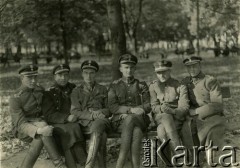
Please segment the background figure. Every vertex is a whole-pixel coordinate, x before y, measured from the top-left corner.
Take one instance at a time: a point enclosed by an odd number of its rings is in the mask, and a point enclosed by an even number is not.
[[[42,107],[43,113],[45,118],[48,123],[54,126],[54,135],[55,139],[58,144],[59,148],[63,151],[66,161],[67,167],[71,168],[75,168],[77,167],[75,159],[79,163],[83,164],[86,159],[86,147],[85,140],[80,127],[77,121],[77,117],[71,114],[70,115],[71,102],[70,95],[72,91],[76,86],[75,84],[69,82],[69,77],[70,67],[65,64],[61,64],[63,65],[58,65],[53,68],[54,82],[53,86],[50,87],[49,90],[44,92]]]
[[[104,168],[106,167],[106,147],[107,137],[106,132],[110,130],[110,122],[107,118],[109,117],[110,113],[107,107],[107,88],[97,83],[95,80],[96,75],[99,69],[99,65],[95,61],[87,60],[82,63],[81,67],[82,71],[82,75],[84,82],[82,83],[74,89],[71,95],[71,102],[72,100],[71,111],[72,115],[76,116],[80,124],[82,129],[86,132],[90,132],[91,136],[90,140],[89,145],[88,155],[86,163],[85,168],[90,168],[94,167],[97,156],[99,161],[99,167]]]
[[[120,70],[122,74],[122,78],[113,82],[110,86],[108,94],[108,101],[110,110],[113,115],[112,120],[114,130],[121,132],[121,144],[120,151],[117,163],[117,168],[121,168],[124,166],[127,157],[130,151],[132,167],[139,168],[140,164],[140,159],[141,143],[144,130],[145,132],[149,123],[149,119],[146,114],[150,112],[150,98],[147,84],[138,80],[134,78],[134,73],[136,69],[136,65],[138,61],[134,55],[129,54],[125,54],[120,57],[119,61],[120,65]]]
[[[149,88],[151,100],[151,104],[153,113],[153,117],[157,125],[158,125],[157,130],[158,137],[161,141],[170,139],[170,151],[176,154],[175,148],[181,145],[180,132],[182,128],[183,123],[188,113],[189,105],[189,101],[186,87],[180,84],[180,82],[175,79],[171,77],[171,72],[172,62],[165,60],[161,60],[161,61],[154,63],[155,70],[158,80],[156,80],[151,83]],[[162,159],[167,165],[171,166],[171,157],[169,149],[167,149],[166,153],[162,154]]]
[[[10,102],[10,110],[12,118],[14,135],[20,139],[25,141],[32,142],[27,154],[24,159],[20,167],[23,168],[32,168],[34,165],[43,147],[44,146],[53,162],[56,167],[61,168],[65,167],[65,166],[58,152],[54,141],[52,135],[53,127],[48,125],[43,119],[41,106],[42,102],[42,98],[44,89],[37,84],[37,79],[38,71],[37,73],[38,68],[33,65],[28,65],[20,68],[19,72],[22,85],[21,86],[10,99],[9,104]]]

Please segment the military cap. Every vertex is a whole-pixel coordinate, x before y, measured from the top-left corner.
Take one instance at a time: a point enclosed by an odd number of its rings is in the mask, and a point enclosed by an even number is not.
[[[121,64],[132,63],[136,65],[138,61],[137,57],[131,54],[126,54],[122,55],[119,59],[119,63]]]
[[[165,71],[171,69],[172,65],[171,61],[163,60],[161,60],[154,63],[155,72]]]
[[[201,57],[193,56],[192,57],[184,59],[183,62],[185,65],[192,65],[200,62],[201,60],[202,62],[202,58]]]
[[[31,65],[27,65],[20,68],[18,72],[20,75],[29,76],[39,75],[38,74],[38,67],[36,65],[30,64]]]
[[[93,69],[97,72],[99,70],[99,66],[98,63],[92,60],[87,60],[83,62],[81,66],[82,71],[84,69]]]
[[[70,69],[69,65],[65,64],[59,64],[61,65],[56,65],[53,69],[53,73],[54,75],[60,73],[65,72],[69,72],[70,70]]]

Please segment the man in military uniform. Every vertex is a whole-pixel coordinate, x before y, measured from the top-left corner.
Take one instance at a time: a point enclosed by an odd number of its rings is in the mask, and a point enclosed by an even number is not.
[[[133,167],[136,168],[140,167],[140,160],[141,142],[143,135],[143,131],[146,130],[149,123],[149,119],[145,115],[151,111],[150,104],[150,97],[147,84],[138,80],[134,78],[134,73],[136,69],[136,65],[138,61],[136,56],[129,54],[123,54],[119,60],[120,66],[119,70],[120,70],[122,74],[122,78],[112,82],[109,89],[108,96],[108,101],[110,110],[113,115],[112,119],[113,127],[116,131],[121,132],[121,146],[116,168],[122,168],[124,165],[129,152],[131,151],[131,162]]]
[[[190,102],[190,115],[194,117],[194,123],[196,130],[192,130],[193,132],[197,132],[200,143],[200,145],[207,146],[211,145],[210,144],[211,139],[214,146],[222,147],[223,137],[225,129],[223,113],[223,106],[221,89],[218,82],[216,78],[212,77],[213,76],[205,75],[201,70],[201,62],[202,58],[194,56],[193,57],[185,59],[183,62],[187,68],[187,70],[190,76],[185,78],[182,82],[187,86]]]
[[[158,78],[159,79],[152,82],[149,87],[153,117],[158,126],[157,130],[158,136],[161,141],[170,139],[171,151],[176,154],[175,149],[176,147],[181,145],[181,141],[179,135],[185,118],[188,113],[189,105],[189,101],[186,86],[182,85],[179,81],[171,77],[171,71],[172,63],[166,60],[162,60],[154,63],[155,71]],[[162,158],[166,164],[171,165],[171,159],[168,152],[165,157],[162,154]]]
[[[77,86],[74,84],[69,82],[69,77],[70,67],[65,64],[61,64],[63,65],[58,65],[53,68],[54,81],[54,85],[50,87],[49,91],[44,92],[42,107],[42,110],[46,120],[48,123],[54,126],[54,135],[55,139],[58,143],[62,150],[64,154],[67,167],[72,168],[76,168],[76,163],[73,157],[76,157],[77,161],[81,163],[85,161],[86,154],[84,154],[85,140],[81,131],[80,127],[78,123],[76,123],[77,119],[75,115],[70,114],[71,102],[70,96],[73,89]]]
[[[91,136],[90,140],[89,145],[88,155],[85,168],[90,168],[94,167],[95,161],[98,156],[99,163],[99,167],[106,168],[106,145],[107,137],[106,133],[110,128],[110,122],[107,118],[109,117],[110,113],[107,107],[107,89],[105,86],[98,84],[95,80],[95,78],[99,69],[99,65],[94,61],[90,60],[87,60],[82,63],[81,67],[82,71],[82,76],[84,81],[78,86],[74,89],[71,95],[71,103],[72,101],[71,110],[71,114],[77,117],[78,121],[81,125],[84,131],[90,131]]]
[[[53,127],[48,125],[43,119],[41,108],[42,98],[44,89],[37,84],[37,79],[38,71],[37,73],[38,68],[33,65],[28,65],[20,68],[19,72],[22,85],[10,99],[9,104],[10,102],[10,111],[12,119],[13,129],[15,137],[16,135],[20,139],[25,141],[32,142],[27,154],[22,163],[20,167],[23,168],[32,168],[34,165],[43,147],[44,146],[53,161],[55,167],[63,168],[65,166],[57,150],[54,140],[52,136]]]

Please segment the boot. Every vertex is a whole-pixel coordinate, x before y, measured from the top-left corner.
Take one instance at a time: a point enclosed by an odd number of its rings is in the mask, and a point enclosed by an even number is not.
[[[54,142],[53,138],[49,136],[42,136],[41,138],[45,148],[53,162],[53,165],[54,163],[55,167],[60,168],[66,168],[66,167],[57,150],[56,144]]]
[[[80,142],[76,142],[72,148],[73,154],[77,162],[78,163],[83,166],[86,162],[87,156],[86,145],[86,141],[78,141]]]
[[[123,128],[121,134],[121,143],[119,155],[116,166],[116,168],[123,168],[127,158],[131,149],[131,145],[133,133],[134,127],[135,129],[136,120],[133,116],[129,115],[128,117],[124,119],[123,124]]]
[[[133,131],[133,136],[134,138],[132,139],[131,150],[131,159],[132,167],[135,168],[139,168],[140,166],[140,157],[142,140],[143,134],[142,130],[138,127],[135,127]]]
[[[27,154],[24,159],[20,167],[21,168],[33,168],[34,165],[41,152],[42,147],[43,149],[43,144],[41,139],[34,139],[32,142]]]
[[[87,160],[85,166],[85,168],[93,168],[95,163],[98,152],[99,147],[100,143],[101,137],[100,133],[93,132],[91,135],[91,137],[89,143],[89,147]]]
[[[65,159],[66,166],[69,168],[77,168],[77,166],[73,155],[71,149],[66,149],[68,150],[64,151]]]
[[[174,131],[168,132],[167,134],[169,138],[170,140],[171,138],[170,143],[171,151],[175,154],[179,153],[176,151],[175,150],[177,146],[181,146],[180,139],[178,133],[178,131],[176,130]]]
[[[98,154],[98,167],[101,168],[106,168],[106,162],[107,150],[106,146],[107,138],[107,134],[104,132],[101,139],[100,148]]]

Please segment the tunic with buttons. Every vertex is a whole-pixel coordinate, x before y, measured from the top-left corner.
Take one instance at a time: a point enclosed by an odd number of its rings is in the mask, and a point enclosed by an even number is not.
[[[159,114],[159,111],[161,104],[165,103],[166,104],[171,108],[175,110],[177,114],[178,113],[186,114],[182,116],[186,116],[188,112],[189,106],[189,102],[187,90],[186,86],[182,85],[180,82],[175,79],[171,78],[170,78],[165,82],[163,83],[158,80],[152,82],[149,87],[149,90],[151,98],[151,102],[152,110],[155,115],[155,116]]]
[[[197,126],[199,139],[202,144],[204,140],[209,132],[213,127],[220,126],[224,126],[224,118],[222,117],[223,113],[223,105],[221,89],[219,84],[216,78],[212,77],[213,76],[206,75],[201,72],[196,78],[186,77],[183,81],[183,83],[187,86],[190,102],[190,108],[195,110],[198,115]]]
[[[79,120],[79,123],[84,126],[91,126],[88,124],[91,124],[93,120],[92,110],[99,110],[108,118],[110,114],[109,110],[107,106],[107,89],[105,86],[101,85],[96,82],[94,84],[91,88],[84,82],[83,83],[76,87],[73,91],[71,95],[71,102],[72,100],[71,109],[71,113],[77,116]]]
[[[76,142],[80,141],[84,141],[84,138],[79,125],[78,123],[71,123],[67,122],[67,119],[70,114],[71,101],[70,96],[72,92],[72,91],[76,86],[75,84],[71,83],[68,82],[65,86],[61,86],[56,83],[47,90],[49,91],[45,91],[43,97],[42,110],[45,118],[48,123],[54,126],[54,136],[57,144],[61,147],[60,149],[66,150],[72,147]]]
[[[32,123],[35,121],[37,122],[39,121],[43,121],[42,116],[41,106],[43,93],[44,89],[40,86],[36,86],[36,87],[32,89],[22,86],[15,92],[15,94],[14,95],[10,97],[9,103],[11,116],[12,118],[12,122],[14,135],[23,140],[30,140],[29,137],[34,138],[36,134],[38,127]]]
[[[70,96],[72,92],[72,91],[76,86],[76,85],[71,83],[67,83],[66,86],[63,87],[56,84],[55,84],[47,90],[49,91],[44,92],[43,107],[42,107],[45,118],[48,123],[55,123],[53,124],[60,123],[66,123],[66,121],[68,117],[70,114],[71,101]]]
[[[130,108],[138,107],[143,109],[147,115],[151,110],[150,103],[150,97],[147,84],[145,82],[141,82],[137,79],[134,78],[130,79],[120,78],[120,79],[113,82],[110,86],[108,94],[108,100],[109,108],[112,114],[113,114],[112,121],[114,122],[122,120],[122,115],[127,113],[127,111]]]

